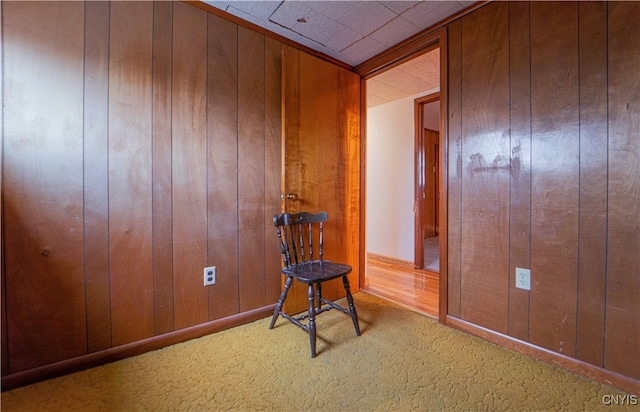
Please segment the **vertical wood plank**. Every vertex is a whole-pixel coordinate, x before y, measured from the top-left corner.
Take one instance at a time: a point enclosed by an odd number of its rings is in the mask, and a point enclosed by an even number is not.
[[[578,292],[576,357],[598,366],[604,366],[604,332],[606,268],[607,200],[607,14],[606,2],[580,2],[579,6],[580,106],[580,174]]]
[[[531,94],[530,79],[529,2],[509,2],[509,64],[511,155],[510,195],[509,260],[509,335],[522,340],[528,340],[529,324],[529,292],[515,287],[515,267],[530,268],[531,204],[531,129],[530,100]]]
[[[490,4],[462,19],[462,111],[463,164],[461,240],[465,247],[462,253],[461,314],[464,319],[506,334],[508,326],[508,316],[509,198],[510,158],[509,125],[509,83],[508,2]]]
[[[637,49],[640,42],[640,27],[636,18],[640,15],[640,3],[636,2],[608,3],[609,27],[608,40],[609,45],[608,66],[609,101],[609,165],[607,254],[605,367],[630,377],[640,379],[640,301],[638,294],[640,287],[640,182],[640,140],[637,135],[640,128],[640,77],[638,71],[640,56]]]
[[[563,3],[531,2],[532,149],[532,205],[530,343],[570,356],[575,356],[578,243],[579,176],[579,135],[578,124],[579,116],[577,3]]]
[[[153,198],[153,265],[154,287],[154,332],[157,336],[174,330],[173,250],[171,183],[172,170],[171,135],[172,46],[173,34],[172,27],[173,11],[172,2],[153,2],[154,12],[153,37],[153,103],[152,146],[153,156],[152,160]]]
[[[0,243],[0,309],[1,313],[0,338],[1,345],[0,350],[0,371],[3,377],[8,374],[9,368],[8,364],[7,337],[6,298],[6,281],[3,248]],[[3,167],[3,144],[0,143],[0,235],[4,240],[4,229],[2,221],[3,211],[4,184],[2,179]],[[3,67],[3,41],[2,28],[0,28],[0,67]],[[0,140],[4,143],[4,116],[0,114]],[[0,96],[3,96],[4,74],[0,75]],[[0,3],[0,26],[2,21],[2,6]]]
[[[84,88],[84,258],[88,351],[93,352],[111,347],[111,313],[109,265],[109,218],[108,133],[109,57],[109,3],[97,1],[85,3]]]
[[[172,109],[172,139],[173,265],[175,312],[175,328],[180,329],[208,321],[208,291],[203,285],[203,269],[207,263],[207,202],[206,187],[207,183],[206,112],[207,70],[207,13],[182,2],[174,2],[173,36]]]
[[[59,3],[3,2],[3,114],[4,118],[3,143],[3,218],[7,316],[8,372],[14,373],[84,354],[87,350],[85,295],[83,264],[83,181],[82,143],[84,4],[77,2]]]
[[[343,233],[330,241],[337,243],[341,251],[341,260],[352,266],[352,271],[348,276],[352,294],[359,291],[360,261],[360,212],[361,208],[360,185],[361,158],[360,153],[361,146],[360,127],[361,120],[360,115],[360,78],[349,71],[337,67],[338,76],[337,123],[340,130],[339,145],[339,162],[338,170],[342,170],[343,175],[341,179],[345,182],[341,185],[337,182],[336,187],[341,188],[338,209],[342,208],[342,213],[335,213],[333,224],[338,223],[338,227],[342,228]],[[344,288],[341,281],[336,280],[332,282],[335,291],[333,296],[338,297],[345,296]]]
[[[207,109],[208,168],[207,179],[208,203],[208,265],[215,265],[217,269],[216,286],[209,288],[209,319],[212,320],[238,313],[239,309],[238,272],[238,73],[238,25],[214,15],[208,15],[208,58]]]
[[[264,306],[266,281],[264,268],[265,256],[265,234],[264,229],[265,215],[264,208],[265,190],[264,186],[265,144],[265,82],[264,78],[265,56],[264,35],[252,31],[240,26],[238,32],[238,196],[239,276],[240,312],[242,312]]]
[[[281,286],[281,276],[280,271],[281,261],[276,234],[272,219],[274,215],[281,213],[281,202],[280,198],[281,182],[282,150],[282,50],[282,43],[270,38],[265,38],[265,207],[265,265],[266,287],[266,304],[275,303],[279,297]]]
[[[462,93],[462,43],[461,20],[456,20],[448,26],[448,39],[447,37],[449,59],[448,64],[448,150],[448,209],[447,214],[448,218],[447,247],[448,254],[447,267],[448,288],[447,299],[448,304],[447,313],[452,316],[461,317],[461,299],[460,295],[461,285],[461,215],[462,201],[461,197],[462,183],[462,122],[461,115]]]
[[[152,115],[152,43],[153,3],[147,2],[111,2],[109,66],[109,238],[111,271],[112,343],[116,346],[153,336],[154,332],[152,235],[152,143],[151,139]]]

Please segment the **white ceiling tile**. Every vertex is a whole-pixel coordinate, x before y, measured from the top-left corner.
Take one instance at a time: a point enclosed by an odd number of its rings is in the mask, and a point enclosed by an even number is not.
[[[364,35],[368,35],[383,25],[390,20],[396,17],[397,14],[378,2],[370,1],[361,1],[358,5],[337,18],[336,20],[343,24]]]
[[[297,22],[291,29],[313,40],[326,45],[327,41],[334,36],[335,33],[343,31],[346,28],[342,24],[325,16],[324,15],[314,11],[310,11],[310,13],[305,16],[305,22]]]
[[[277,9],[280,5],[281,1],[261,0],[256,2],[250,13],[251,14],[264,21],[268,21],[270,17]]]
[[[292,28],[298,23],[298,19],[306,17],[312,10],[303,3],[305,2],[295,1],[284,1],[271,16],[270,20],[279,24],[285,27]]]
[[[387,7],[396,13],[400,14],[413,7],[421,1],[397,1],[381,1],[380,3]]]
[[[306,1],[304,2],[308,7],[323,14],[331,19],[338,21],[340,17],[348,13],[352,9],[358,6],[362,1],[328,1]]]
[[[324,44],[331,49],[342,50],[359,40],[363,37],[361,34],[347,27],[343,27],[342,31],[336,31],[332,37]]]
[[[420,31],[420,28],[402,17],[398,16],[371,34],[372,38],[385,45],[390,47],[410,37],[417,32]]]
[[[413,23],[421,27],[426,28],[426,26],[422,26],[421,23],[423,21],[435,10],[441,6],[447,1],[422,1],[410,9],[402,13],[402,16]]]

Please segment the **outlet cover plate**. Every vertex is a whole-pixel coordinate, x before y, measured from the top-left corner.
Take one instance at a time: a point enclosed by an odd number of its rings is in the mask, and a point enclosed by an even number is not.
[[[516,288],[527,290],[530,290],[531,285],[530,284],[530,269],[520,268],[516,267],[515,274],[515,282]]]
[[[210,267],[205,267],[204,270],[204,286],[214,285],[216,282],[216,266],[212,266]]]

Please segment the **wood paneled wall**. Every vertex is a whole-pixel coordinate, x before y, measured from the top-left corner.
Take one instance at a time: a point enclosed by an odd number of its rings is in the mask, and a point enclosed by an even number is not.
[[[182,2],[1,2],[2,27],[4,112],[2,179],[3,295],[2,376],[156,336],[261,307],[277,302],[280,286],[280,260],[270,217],[280,211],[281,135],[281,43]],[[203,267],[217,265],[217,285],[203,287]]]
[[[483,7],[448,25],[449,69],[448,222],[448,314],[491,330],[635,379],[640,379],[640,178],[640,79],[637,69],[640,65],[640,2],[495,2]],[[531,291],[515,288],[515,267],[531,268]]]

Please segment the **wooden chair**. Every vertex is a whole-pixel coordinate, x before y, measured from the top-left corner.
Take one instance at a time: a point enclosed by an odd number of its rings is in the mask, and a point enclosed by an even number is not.
[[[315,214],[303,213],[275,215],[273,219],[280,245],[284,266],[281,272],[286,278],[284,287],[274,312],[269,329],[273,328],[278,317],[281,316],[309,333],[311,353],[313,359],[316,355],[316,315],[332,309],[338,309],[351,317],[357,336],[360,336],[359,324],[347,276],[352,270],[351,266],[344,264],[323,260],[323,225],[329,217],[325,211]],[[308,294],[309,308],[308,312],[297,317],[290,316],[282,310],[289,289],[294,279],[308,285]],[[346,297],[349,308],[347,309],[322,297],[321,283],[341,277],[346,293]],[[309,322],[303,323],[306,318]]]

